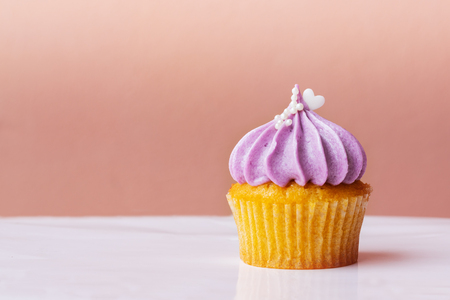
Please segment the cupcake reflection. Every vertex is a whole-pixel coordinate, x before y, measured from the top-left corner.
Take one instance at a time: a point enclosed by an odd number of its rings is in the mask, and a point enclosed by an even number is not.
[[[328,300],[333,299],[357,299],[358,269],[358,265],[353,265],[341,268],[317,270],[285,270],[254,267],[246,264],[241,261],[240,263],[237,287],[237,292],[235,300],[267,300],[281,299],[285,300],[292,299],[324,299]]]

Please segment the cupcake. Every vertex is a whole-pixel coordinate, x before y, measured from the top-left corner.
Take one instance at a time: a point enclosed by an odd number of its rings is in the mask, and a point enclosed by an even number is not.
[[[339,267],[355,263],[358,258],[359,235],[371,190],[370,185],[360,181],[366,169],[366,155],[361,145],[353,135],[339,126],[321,117],[313,111],[323,105],[326,100],[321,96],[315,96],[312,90],[307,88],[301,96],[298,85],[295,85],[289,106],[273,120],[247,133],[238,143],[232,152],[229,163],[230,173],[237,182],[232,186],[227,195],[227,199],[234,216],[238,231],[241,259],[247,264],[260,267],[287,269],[317,269]]]

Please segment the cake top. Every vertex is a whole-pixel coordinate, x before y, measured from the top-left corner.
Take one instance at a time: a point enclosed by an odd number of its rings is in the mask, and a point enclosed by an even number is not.
[[[247,133],[238,143],[233,150],[229,162],[230,173],[235,180],[240,183],[247,183],[253,186],[257,186],[271,181],[276,184],[283,187],[293,180],[298,184],[303,186],[308,182],[323,186],[326,182],[332,185],[343,183],[349,184],[361,178],[365,171],[367,162],[364,150],[356,138],[350,133],[341,127],[321,117],[313,111],[321,107],[325,101],[324,97],[315,95],[311,89],[307,89],[301,94],[297,85],[295,85],[289,106],[271,121]]]

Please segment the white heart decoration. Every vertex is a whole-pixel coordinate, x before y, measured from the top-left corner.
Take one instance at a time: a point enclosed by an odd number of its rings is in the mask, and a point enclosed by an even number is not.
[[[315,110],[319,108],[324,105],[325,101],[325,99],[323,96],[319,95],[315,96],[313,90],[308,88],[303,93],[303,99],[307,104],[310,110]]]

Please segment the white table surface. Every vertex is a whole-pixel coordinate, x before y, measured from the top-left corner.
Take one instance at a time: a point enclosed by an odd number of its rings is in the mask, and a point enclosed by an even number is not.
[[[34,217],[0,219],[0,299],[219,299],[431,299],[450,299],[450,219],[383,217],[369,217],[364,220],[360,244],[360,258],[357,264],[341,268],[322,270],[281,270],[257,268],[246,265],[239,260],[237,231],[232,217],[100,217],[66,218]]]

